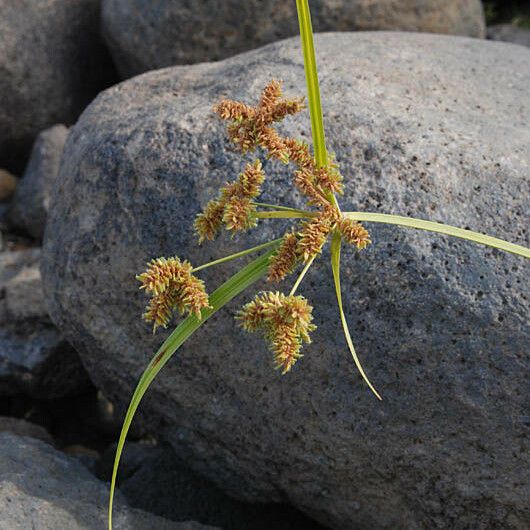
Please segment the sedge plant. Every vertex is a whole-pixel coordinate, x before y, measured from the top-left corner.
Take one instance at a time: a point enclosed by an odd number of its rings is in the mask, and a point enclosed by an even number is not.
[[[314,330],[312,307],[305,297],[297,293],[303,279],[312,264],[320,255],[325,244],[330,241],[332,272],[340,320],[346,342],[355,364],[365,382],[377,398],[381,397],[366,375],[355,350],[343,309],[340,276],[341,245],[345,243],[361,250],[371,243],[369,232],[362,223],[382,223],[423,230],[460,238],[530,258],[530,249],[465,229],[415,218],[371,212],[345,212],[341,210],[337,198],[343,191],[342,176],[326,147],[313,38],[308,0],[297,0],[297,6],[307,86],[307,104],[311,118],[312,148],[300,140],[281,136],[275,127],[278,122],[303,110],[305,106],[303,98],[285,98],[280,82],[273,80],[265,87],[255,105],[229,100],[221,100],[213,109],[227,124],[229,140],[243,153],[263,152],[268,158],[279,160],[293,169],[293,184],[306,200],[307,208],[299,209],[259,202],[261,187],[266,177],[259,158],[248,164],[233,182],[227,183],[196,218],[195,227],[200,243],[214,240],[222,228],[232,232],[250,230],[262,219],[292,219],[294,224],[282,237],[196,267],[177,256],[153,259],[137,278],[150,298],[143,319],[153,323],[154,329],[168,326],[176,311],[189,314],[176,328],[158,350],[141,376],[126,413],[116,452],[111,484],[108,528],[112,530],[112,506],[119,462],[129,428],[141,400],[154,379],[181,345],[216,312],[235,297],[264,276],[272,283],[278,282],[295,272],[299,272],[288,294],[273,290],[259,293],[239,311],[237,317],[244,330],[262,333],[272,351],[275,366],[285,375],[301,357],[302,344],[311,342],[311,335]],[[197,275],[201,270],[260,251],[264,252],[210,294]]]

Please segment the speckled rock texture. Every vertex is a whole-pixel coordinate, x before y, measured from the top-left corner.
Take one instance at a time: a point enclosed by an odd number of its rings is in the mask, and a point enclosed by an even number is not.
[[[78,394],[90,387],[90,381],[76,352],[50,320],[45,304],[39,267],[40,259],[40,249],[33,248],[24,250],[0,252],[0,398],[23,395],[38,399],[51,399]]]
[[[317,330],[300,363],[285,377],[275,371],[264,341],[239,329],[233,317],[237,308],[252,297],[252,289],[211,319],[172,359],[140,408],[140,421],[171,443],[187,464],[239,499],[289,502],[334,529],[523,529],[528,516],[529,464],[523,445],[528,397],[528,265],[524,259],[462,241],[391,227],[369,225],[374,243],[363,253],[343,253],[343,289],[354,341],[369,376],[383,395],[383,402],[375,400],[357,374],[341,333],[327,253],[310,271],[300,290],[314,306]],[[179,254],[197,265],[282,234],[282,222],[266,221],[251,233],[197,247],[192,230],[193,217],[225,181],[236,176],[245,163],[227,142],[224,127],[211,112],[212,104],[225,95],[253,103],[270,77],[284,79],[286,94],[305,94],[303,65],[297,37],[222,62],[171,68],[145,74],[105,91],[84,113],[67,140],[45,236],[43,266],[45,293],[53,319],[78,349],[93,380],[117,406],[126,406],[140,373],[166,334],[155,335],[140,319],[145,299],[134,277],[151,257]],[[522,47],[458,37],[379,32],[318,35],[316,39],[329,148],[333,150],[347,180],[342,209],[376,211],[428,218],[482,231],[528,246],[529,121],[530,52]],[[267,161],[264,202],[302,205],[284,165]],[[284,133],[310,138],[308,112],[284,123]],[[211,291],[240,266],[232,263],[202,275]]]
[[[31,528],[42,530],[100,530],[106,527],[106,522],[108,495],[108,484],[99,481],[77,460],[62,453],[42,441],[26,437],[20,437],[10,433],[0,432],[0,449],[2,456],[0,460],[0,528],[12,530],[27,530]],[[176,523],[139,510],[131,509],[118,494],[114,525],[117,530],[214,530],[214,527],[207,527],[194,522]]]
[[[111,58],[103,44],[99,30],[100,0],[0,0],[0,122],[0,165],[18,173],[23,169],[35,137],[40,131],[56,123],[72,123],[98,92],[112,83],[115,76]]]
[[[520,45],[530,47],[530,29],[510,24],[499,24],[487,28],[487,38],[496,41],[502,41]]]
[[[297,35],[299,31],[295,0],[202,0],[196,3],[185,0],[102,0],[102,30],[121,75],[125,78],[153,69],[179,64],[186,64],[223,59],[286,37]],[[310,4],[315,31],[390,30],[415,31],[481,37],[485,36],[485,22],[481,0],[347,0],[312,0]]]
[[[22,178],[18,184],[9,214],[11,223],[17,228],[25,231],[37,239],[42,239],[46,222],[51,190],[58,173],[63,149],[69,129],[63,125],[55,125],[41,132],[34,143],[29,161]]]

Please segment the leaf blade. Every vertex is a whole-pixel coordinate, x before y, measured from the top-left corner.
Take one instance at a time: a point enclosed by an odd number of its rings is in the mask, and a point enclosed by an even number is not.
[[[364,371],[356,353],[351,337],[343,308],[341,291],[340,276],[340,260],[341,238],[340,233],[336,232],[332,235],[331,248],[331,262],[337,300],[342,325],[346,341],[357,368],[363,378],[371,390],[379,400],[383,400],[380,395],[371,383]]]
[[[502,250],[530,259],[530,249],[523,246],[508,242],[504,240],[472,231],[445,224],[415,218],[396,215],[370,212],[344,212],[344,216],[358,221],[382,223],[424,230],[451,236],[456,237]]]
[[[267,270],[270,258],[277,249],[273,248],[247,265],[214,291],[210,297],[210,303],[212,307],[202,311],[202,320],[198,319],[195,315],[191,315],[182,321],[161,346],[144,371],[133,394],[123,423],[116,451],[111,482],[109,501],[108,520],[109,530],[112,530],[112,513],[117,474],[121,456],[129,429],[137,409],[145,393],[154,379],[177,350],[191,335],[215,313],[235,297],[263,276]]]

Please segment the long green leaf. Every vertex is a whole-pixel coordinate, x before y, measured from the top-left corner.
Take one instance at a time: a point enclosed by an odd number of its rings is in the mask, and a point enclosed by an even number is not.
[[[331,243],[331,262],[336,294],[341,321],[346,341],[358,370],[369,387],[378,399],[381,400],[382,398],[373,386],[366,375],[358,358],[351,338],[344,311],[342,301],[340,278],[340,264],[341,242],[341,235],[336,231],[333,235]]]
[[[318,75],[314,47],[312,26],[308,0],[297,0],[296,2],[298,15],[306,78],[313,142],[314,153],[316,162],[319,167],[323,166],[327,164],[327,151],[325,143],[325,138]]]
[[[448,235],[468,240],[502,250],[528,258],[530,258],[530,249],[507,241],[468,230],[459,228],[452,226],[430,221],[396,215],[365,212],[343,212],[346,217],[359,221],[373,222],[389,224],[419,229]]]
[[[122,427],[116,451],[112,477],[111,482],[108,517],[109,530],[112,530],[112,512],[117,473],[121,456],[128,432],[136,411],[145,393],[157,375],[181,345],[203,324],[215,313],[244,290],[261,278],[266,272],[270,258],[276,249],[272,249],[250,263],[238,272],[213,292],[209,299],[211,308],[202,310],[202,320],[193,315],[188,316],[172,333],[162,345],[148,365],[138,383],[129,405]]]

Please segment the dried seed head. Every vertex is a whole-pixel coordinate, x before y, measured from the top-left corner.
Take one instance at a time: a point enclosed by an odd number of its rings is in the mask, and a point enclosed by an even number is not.
[[[299,257],[297,252],[298,242],[297,236],[293,233],[287,233],[283,238],[283,240],[277,252],[271,257],[268,272],[268,281],[278,282],[282,280],[293,271],[299,261]]]
[[[346,242],[352,244],[356,245],[359,250],[364,249],[367,245],[371,243],[370,236],[367,230],[358,222],[351,219],[342,218],[338,223],[337,226],[343,237]]]
[[[197,215],[194,224],[195,230],[199,237],[199,243],[202,243],[205,239],[210,240],[214,240],[222,225],[224,211],[225,207],[224,203],[218,200],[212,200],[207,205],[203,212]]]
[[[335,164],[330,164],[326,167],[320,168],[316,171],[315,176],[315,183],[326,192],[336,193],[343,194],[343,186],[342,182],[343,178],[337,168]]]
[[[265,292],[257,295],[254,300],[245,305],[238,315],[244,329],[251,331],[262,330],[266,339],[270,341],[270,345],[273,352],[276,367],[282,369],[282,373],[289,371],[299,357],[302,342],[310,342],[309,334],[316,328],[312,322],[312,308],[304,297],[292,295],[288,296],[278,292]]]
[[[226,120],[238,121],[245,120],[251,120],[255,118],[256,112],[254,108],[241,102],[237,102],[232,100],[224,99],[214,106],[214,111],[221,119]]]
[[[257,223],[256,219],[251,215],[256,209],[255,207],[248,198],[231,197],[226,203],[223,218],[223,222],[227,230],[234,231],[240,231],[249,229],[255,227]]]
[[[152,294],[152,297],[143,316],[145,320],[153,322],[155,331],[158,326],[166,327],[174,311],[178,310],[182,313],[186,310],[201,318],[201,309],[209,307],[208,298],[203,282],[192,275],[192,265],[186,261],[182,261],[177,257],[153,259],[148,265],[146,271],[136,277],[141,283],[141,288]]]
[[[329,234],[332,229],[333,225],[332,221],[325,215],[322,215],[304,223],[303,223],[301,231],[299,233],[298,252],[306,262],[321,252]]]
[[[263,90],[261,96],[259,104],[259,109],[269,110],[276,104],[278,100],[282,95],[282,86],[281,81],[272,79],[266,86]]]

